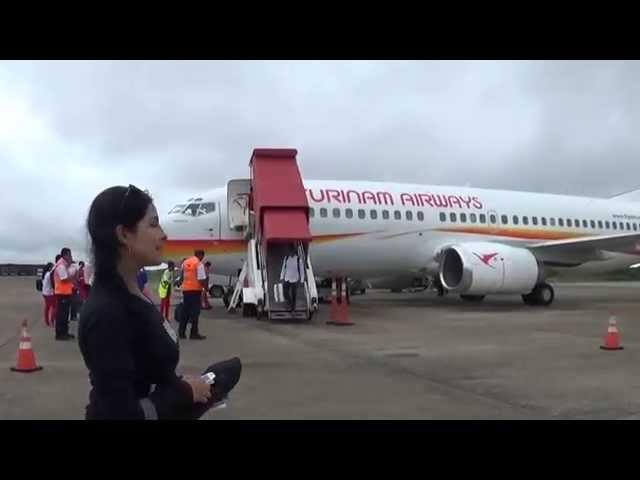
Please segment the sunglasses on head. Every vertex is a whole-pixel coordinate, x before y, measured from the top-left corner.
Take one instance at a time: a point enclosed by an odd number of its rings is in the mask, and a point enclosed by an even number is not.
[[[120,215],[124,214],[126,202],[131,192],[135,190],[136,191],[140,193],[143,193],[147,195],[149,194],[148,190],[141,190],[137,187],[131,184],[130,184],[127,189],[123,198],[121,202],[120,209]]]

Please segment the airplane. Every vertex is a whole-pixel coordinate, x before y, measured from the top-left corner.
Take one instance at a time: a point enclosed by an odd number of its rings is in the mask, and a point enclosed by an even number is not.
[[[556,293],[547,280],[562,271],[572,271],[578,276],[585,273],[625,269],[640,262],[640,190],[633,190],[607,199],[551,194],[463,187],[359,181],[302,180],[309,205],[309,223],[312,239],[309,249],[314,275],[320,278],[348,277],[353,280],[402,288],[415,285],[418,278],[438,283],[447,292],[460,295],[464,301],[481,302],[487,295],[520,294],[526,305],[551,305]],[[217,275],[237,276],[247,255],[247,240],[243,231],[237,227],[237,216],[246,214],[248,190],[237,187],[248,180],[239,179],[175,205],[161,221],[168,238],[164,247],[164,259],[178,262],[194,253],[194,249],[203,249]]]

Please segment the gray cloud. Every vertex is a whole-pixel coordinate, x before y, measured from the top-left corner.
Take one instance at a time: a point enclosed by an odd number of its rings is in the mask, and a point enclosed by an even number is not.
[[[301,168],[306,178],[377,180],[462,185],[590,195],[608,195],[640,185],[639,141],[634,134],[640,120],[640,62],[325,62],[0,62],[0,149],[5,207],[0,214],[0,261],[42,261],[65,244],[81,250],[85,245],[83,225],[89,204],[99,191],[111,185],[134,183],[151,190],[161,212],[193,193],[223,185],[228,178],[247,176],[250,151],[257,146],[292,146],[298,148]]]

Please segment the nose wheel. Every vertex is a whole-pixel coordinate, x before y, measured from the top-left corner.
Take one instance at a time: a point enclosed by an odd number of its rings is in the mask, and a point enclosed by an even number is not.
[[[522,298],[525,304],[535,306],[548,306],[553,302],[555,297],[555,293],[553,287],[547,283],[543,283],[538,285],[533,289],[531,293],[523,295],[522,294]]]

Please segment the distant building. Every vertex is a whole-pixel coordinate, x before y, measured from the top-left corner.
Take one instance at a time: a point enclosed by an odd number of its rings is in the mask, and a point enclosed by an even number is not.
[[[44,265],[40,264],[0,264],[0,276],[36,276],[41,275]]]

